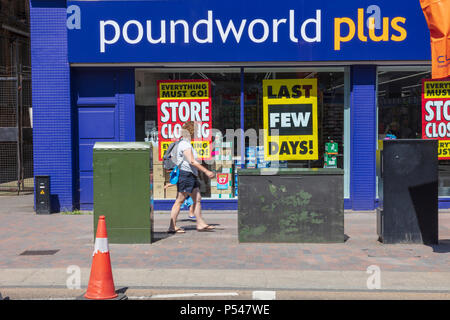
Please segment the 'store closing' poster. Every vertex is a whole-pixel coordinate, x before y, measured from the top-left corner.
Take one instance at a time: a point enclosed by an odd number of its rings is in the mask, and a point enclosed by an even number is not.
[[[318,160],[318,154],[317,88],[317,79],[282,79],[278,80],[263,80],[264,133],[265,148],[264,155],[265,160],[271,161],[282,160]]]
[[[158,93],[157,105],[158,109],[158,128],[159,150],[159,159],[162,160],[164,153],[172,142],[177,140],[181,137],[183,124],[188,121],[193,121],[195,124],[195,135],[191,142],[198,155],[198,159],[211,159],[211,131],[212,127],[211,102],[211,84],[210,80],[201,79],[199,80],[161,80],[157,81]]]
[[[424,79],[422,87],[422,139],[434,139],[439,140],[438,147],[438,160],[450,160],[450,81],[442,81],[430,80]]]

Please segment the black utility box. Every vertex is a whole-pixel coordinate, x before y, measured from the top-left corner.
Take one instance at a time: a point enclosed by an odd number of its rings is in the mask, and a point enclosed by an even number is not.
[[[377,165],[379,200],[379,206],[377,210],[377,232],[382,243],[413,243],[438,244],[438,140],[404,139],[398,140],[384,140],[380,152]]]
[[[35,186],[36,202],[35,207],[36,205],[36,214],[51,214],[50,191],[50,176],[35,176]]]
[[[276,169],[269,168],[265,169],[244,169],[238,170],[238,188],[239,192],[238,205],[238,224],[239,242],[259,242],[326,243],[341,243],[345,242],[344,227],[344,202],[343,179],[344,171],[340,169],[330,169],[282,168]]]

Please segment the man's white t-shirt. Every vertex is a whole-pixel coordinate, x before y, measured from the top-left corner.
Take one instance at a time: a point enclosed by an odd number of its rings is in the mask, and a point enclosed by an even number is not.
[[[184,151],[189,149],[190,147],[192,150],[192,152],[194,156],[194,159],[197,159],[197,153],[190,143],[184,140],[180,140],[180,141],[176,147],[176,162],[180,170],[190,172],[194,174],[196,176],[198,176],[198,169],[190,164],[189,162],[184,155]]]

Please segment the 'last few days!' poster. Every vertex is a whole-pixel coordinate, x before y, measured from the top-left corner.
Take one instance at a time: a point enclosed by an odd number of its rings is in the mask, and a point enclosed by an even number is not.
[[[158,108],[158,123],[159,155],[161,160],[169,145],[174,141],[178,140],[181,136],[183,124],[188,121],[194,121],[196,130],[194,137],[191,142],[198,155],[198,159],[211,159],[211,131],[212,127],[211,102],[211,84],[210,80],[201,79],[199,80],[161,80],[157,82],[158,92],[157,106]]]
[[[269,161],[286,160],[318,160],[318,154],[317,86],[317,79],[278,79],[276,80],[263,80],[264,129],[265,153],[264,158]]]

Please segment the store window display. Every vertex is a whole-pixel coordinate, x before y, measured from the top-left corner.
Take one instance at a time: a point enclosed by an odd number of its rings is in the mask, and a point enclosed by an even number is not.
[[[268,68],[262,69],[250,68],[246,68],[244,84],[246,94],[245,109],[246,118],[245,129],[253,128],[257,131],[263,128],[263,79],[317,79],[318,90],[317,94],[318,112],[318,138],[319,156],[317,160],[296,160],[288,161],[287,167],[296,167],[323,168],[325,163],[325,144],[329,142],[337,143],[338,148],[337,163],[337,168],[344,168],[344,107],[345,101],[344,68]]]
[[[234,198],[238,196],[237,183],[237,169],[243,166],[249,168],[259,168],[271,166],[315,168],[322,168],[328,164],[325,153],[326,144],[330,142],[337,146],[337,152],[333,153],[334,167],[346,169],[346,175],[349,175],[349,163],[344,161],[345,142],[344,135],[344,125],[349,126],[349,118],[344,122],[344,107],[347,102],[348,86],[344,80],[349,76],[344,67],[324,68],[244,68],[244,85],[241,89],[241,68],[206,68],[160,69],[150,68],[136,69],[135,75],[136,85],[135,97],[136,101],[136,141],[155,141],[155,129],[158,125],[157,110],[157,80],[184,80],[207,79],[211,81],[212,127],[221,132],[225,142],[212,151],[221,161],[210,161],[205,163],[208,169],[217,172],[217,178],[212,181],[200,174],[201,194],[203,198]],[[272,164],[264,160],[264,142],[260,132],[263,127],[263,83],[264,79],[317,79],[318,160],[298,160],[280,161]],[[242,164],[238,144],[239,140],[235,135],[233,142],[226,139],[228,130],[235,132],[240,128],[241,92],[244,98],[244,131],[257,133],[256,147],[252,149],[255,142],[245,138],[245,154],[247,161]],[[155,198],[175,198],[175,192],[165,185],[167,179],[167,174],[154,163],[155,171],[154,182]],[[350,189],[347,181],[346,190]]]
[[[225,137],[226,129],[236,130],[240,128],[240,68],[225,68],[223,69],[137,69],[135,73],[136,83],[136,92],[135,96],[136,104],[136,141],[152,141],[156,149],[159,143],[152,133],[158,128],[157,93],[157,80],[191,80],[208,79],[211,84],[211,104],[212,128],[221,132]],[[216,162],[212,159],[201,163],[209,170],[219,173],[219,177],[227,173],[227,184],[222,186],[217,179],[211,180],[203,174],[199,174],[201,196],[205,198],[232,198],[236,196],[233,183],[233,153],[230,146],[220,146],[220,156],[226,152],[229,161]],[[176,195],[175,186],[168,186],[169,174],[162,170],[155,170],[154,181],[155,198],[173,199]],[[158,160],[154,160],[154,167],[159,168],[161,165]],[[211,156],[215,157],[216,150],[211,150]]]
[[[421,138],[421,89],[422,79],[429,78],[430,72],[425,68],[417,68],[416,71],[389,71],[380,67],[378,71],[378,133],[379,139],[384,139],[389,134],[391,138],[404,139],[408,139]]]
[[[379,67],[377,72],[378,78],[378,90],[377,94],[378,106],[378,139],[422,139],[422,79],[431,79],[431,67],[427,66],[417,67]],[[450,161],[446,160],[439,160],[439,197],[450,197]]]

